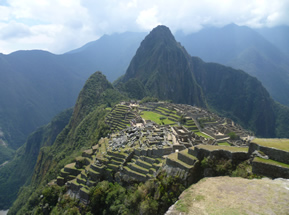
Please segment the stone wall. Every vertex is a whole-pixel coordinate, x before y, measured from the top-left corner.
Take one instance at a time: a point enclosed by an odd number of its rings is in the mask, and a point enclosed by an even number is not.
[[[265,147],[252,142],[251,142],[249,146],[249,154],[251,154],[256,150],[262,151],[264,153],[269,156],[270,159],[287,164],[289,164],[289,152],[283,151],[284,150],[280,150],[273,148]]]
[[[192,149],[190,147],[188,153],[196,157],[200,160],[201,160],[205,157],[207,157],[211,156],[217,158],[217,159],[224,158],[229,160],[230,158],[234,163],[234,161],[238,161],[237,162],[245,160],[249,158],[249,157],[248,153],[244,152],[233,152],[221,149],[219,149],[211,151],[203,148],[196,146]]]
[[[128,162],[131,160],[135,153],[135,151],[130,152],[129,154],[126,158],[122,164],[122,166],[125,166],[127,163]]]
[[[289,178],[289,170],[288,168],[280,167],[282,166],[277,166],[265,163],[253,161],[252,166],[252,171],[254,174],[263,175],[272,178]]]
[[[195,165],[193,164],[197,161],[193,159],[188,156],[187,156],[184,154],[179,152],[178,155],[178,159],[185,163],[189,165]]]
[[[170,166],[170,167],[183,169],[187,171],[191,170],[189,169],[191,168],[188,168],[182,165],[178,162],[169,158],[168,156],[166,159],[166,165]]]
[[[135,180],[142,181],[143,182],[147,180],[147,178],[139,174],[137,174],[131,171],[129,171],[124,168],[123,171],[123,173],[131,177],[137,179]]]

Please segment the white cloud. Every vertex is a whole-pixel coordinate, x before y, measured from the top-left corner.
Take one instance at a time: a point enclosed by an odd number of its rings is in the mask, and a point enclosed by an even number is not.
[[[141,28],[145,30],[149,30],[155,27],[156,26],[161,24],[158,20],[157,16],[158,12],[157,8],[155,7],[149,9],[141,11],[139,15],[136,20],[136,22]]]
[[[116,32],[135,31],[147,31],[159,24],[167,25],[173,31],[182,30],[187,33],[197,31],[208,25],[217,26],[222,26],[231,23],[253,27],[261,27],[265,26],[270,27],[283,24],[289,25],[289,0],[245,0],[241,1],[229,0],[181,0],[177,1],[173,0],[111,0],[107,1],[99,0],[6,0],[4,5],[0,5],[0,52],[7,53],[19,49],[45,49],[57,53],[71,50],[99,37],[104,34],[111,34]]]

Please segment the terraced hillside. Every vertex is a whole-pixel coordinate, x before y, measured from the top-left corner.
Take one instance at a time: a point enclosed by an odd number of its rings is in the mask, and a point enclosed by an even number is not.
[[[178,178],[185,187],[197,182],[205,176],[234,175],[245,177],[256,177],[255,174],[262,176],[289,178],[288,140],[256,139],[249,146],[246,138],[225,143],[213,138],[206,138],[196,134],[190,127],[199,127],[198,122],[206,118],[205,124],[210,124],[211,128],[218,129],[232,129],[239,130],[241,135],[247,133],[228,119],[219,118],[205,111],[185,106],[185,111],[181,105],[161,103],[153,103],[142,105],[123,103],[112,108],[105,121],[111,125],[111,132],[107,137],[103,138],[95,145],[85,151],[71,163],[64,166],[56,180],[49,183],[51,185],[66,186],[67,194],[71,197],[79,199],[83,204],[90,204],[90,190],[103,181],[116,182],[124,184],[136,184],[154,180],[160,175],[172,176]],[[142,112],[149,112],[165,117],[173,123],[169,124],[163,123],[157,123],[149,119],[142,118]],[[132,126],[123,129],[119,126],[121,121]],[[285,152],[284,156],[275,159],[277,149],[278,154]],[[182,124],[176,120],[178,115],[184,120]],[[242,144],[237,144],[240,140]]]
[[[106,118],[105,121],[110,127],[110,129],[112,133],[123,129],[130,125],[130,121],[135,118],[135,114],[132,109],[128,106],[118,104],[120,105],[116,105],[111,111]]]
[[[276,178],[280,177],[285,178],[289,178],[289,139],[263,139],[255,138],[250,144],[250,153],[255,154],[259,154],[259,156],[255,157],[252,164],[253,170],[254,173],[267,176],[267,177]]]

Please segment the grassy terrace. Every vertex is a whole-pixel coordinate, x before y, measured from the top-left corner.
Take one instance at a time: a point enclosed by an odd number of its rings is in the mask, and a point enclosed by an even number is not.
[[[248,148],[246,147],[247,148],[241,147],[227,146],[223,146],[209,145],[198,145],[197,147],[209,150],[211,151],[216,150],[224,150],[232,152],[248,152]]]
[[[255,138],[252,142],[265,147],[270,147],[282,150],[287,151],[289,152],[289,139],[267,139]]]
[[[150,111],[143,111],[141,115],[142,118],[146,120],[150,120],[155,122],[159,124],[162,124],[160,123],[164,122],[164,124],[172,124],[176,123],[168,119],[167,118],[167,117],[163,115]],[[166,117],[166,119],[162,120],[164,121],[160,120],[160,117]]]
[[[195,134],[199,135],[197,136],[202,136],[208,139],[213,139],[213,138],[203,133],[198,131],[199,132],[195,132]]]
[[[189,169],[193,167],[195,165],[190,165],[185,163],[182,161],[178,159],[178,153],[176,152],[177,153],[173,153],[167,156],[168,159],[169,157],[169,159],[174,161]]]
[[[157,109],[167,112],[174,114],[177,116],[176,113],[178,113],[174,110],[170,110],[167,108],[165,108],[160,106],[155,109]]]
[[[175,113],[177,112],[175,111],[173,111],[165,108],[159,107],[155,109],[155,110],[160,112],[165,115],[169,115],[169,116],[177,118],[177,119],[181,117]]]
[[[146,177],[146,175],[135,171],[131,169],[127,166],[122,167],[127,171],[133,173],[137,175],[139,175],[143,177]]]
[[[181,151],[178,153],[182,154],[187,157],[193,160],[198,160],[196,157],[190,154],[188,154],[188,149],[186,149]]]
[[[272,160],[268,159],[264,159],[259,157],[255,157],[253,161],[256,162],[260,162],[273,165],[277,166],[286,167],[284,168],[289,168],[289,165],[287,164],[286,164]]]
[[[226,142],[221,142],[217,144],[220,146],[230,146],[230,144]]]

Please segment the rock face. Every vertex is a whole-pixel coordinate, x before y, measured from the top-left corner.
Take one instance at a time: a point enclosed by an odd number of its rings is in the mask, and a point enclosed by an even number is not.
[[[130,64],[122,81],[126,83],[129,79],[134,78],[140,81],[146,89],[148,89],[150,95],[160,98],[162,100],[172,100],[178,103],[183,103],[194,104],[198,106],[206,106],[202,95],[202,91],[200,87],[197,83],[194,76],[191,72],[192,68],[190,64],[190,57],[186,51],[181,45],[177,43],[174,37],[167,26],[159,26],[154,29],[151,32],[142,42]]]
[[[273,180],[267,179],[255,180],[250,180],[241,178],[221,177],[215,177],[213,178],[204,178],[198,183],[193,185],[182,193],[177,202],[167,211],[166,215],[195,214],[203,215],[204,214],[214,214],[218,215],[227,214],[278,214],[283,215],[288,214],[289,208],[288,201],[289,203],[289,179],[277,179]]]

